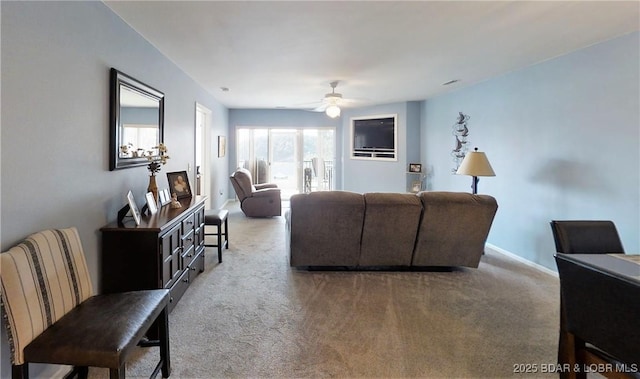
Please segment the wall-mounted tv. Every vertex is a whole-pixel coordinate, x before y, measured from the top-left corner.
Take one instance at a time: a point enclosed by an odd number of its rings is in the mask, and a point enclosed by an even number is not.
[[[351,142],[352,152],[351,157],[354,159],[373,159],[396,160],[397,136],[396,123],[397,125],[397,114],[390,115],[381,115],[351,118]]]

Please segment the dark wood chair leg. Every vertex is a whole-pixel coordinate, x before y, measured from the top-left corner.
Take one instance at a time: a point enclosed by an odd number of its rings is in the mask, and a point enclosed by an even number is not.
[[[225,227],[224,235],[225,237],[225,248],[228,249],[229,249],[229,243],[228,226],[228,218],[229,217],[225,218],[225,223],[224,221]]]
[[[219,263],[222,263],[222,222],[220,222],[217,226],[217,241],[218,259]]]
[[[76,367],[78,374],[78,379],[86,379],[88,378],[88,374],[89,368],[86,366],[78,366],[80,367]]]
[[[111,368],[109,369],[110,373],[110,379],[125,379],[126,375],[125,374],[125,363],[124,363],[118,368]]]
[[[28,368],[28,363],[25,363],[21,365],[12,365],[12,379],[28,379],[29,375]]]
[[[161,370],[163,378],[169,378],[171,371],[170,359],[169,338],[168,315],[168,311],[166,307],[161,313],[158,318],[159,330],[159,342],[160,358],[162,362]]]

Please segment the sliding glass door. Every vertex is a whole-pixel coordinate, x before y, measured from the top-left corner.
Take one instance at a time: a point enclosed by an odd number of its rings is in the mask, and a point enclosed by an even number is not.
[[[254,184],[270,182],[277,184],[282,191],[282,197],[286,199],[295,193],[333,189],[333,172],[335,152],[335,128],[239,128],[237,132],[237,152],[238,166],[246,168],[251,172],[254,179]]]
[[[295,129],[269,129],[269,143],[268,182],[275,183],[281,189],[283,198],[288,198],[293,194],[298,192],[298,185],[299,177],[298,172],[299,160],[299,147],[297,142],[299,131]]]

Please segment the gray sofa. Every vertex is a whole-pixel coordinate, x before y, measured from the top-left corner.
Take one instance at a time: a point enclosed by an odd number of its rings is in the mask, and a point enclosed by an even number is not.
[[[292,195],[289,210],[286,215],[287,249],[292,267],[334,267],[338,266],[354,268],[381,267],[408,267],[463,266],[477,268],[484,249],[485,243],[498,206],[496,200],[491,196],[449,192],[423,192],[416,194],[392,193],[372,193],[360,194],[343,191],[325,191]]]

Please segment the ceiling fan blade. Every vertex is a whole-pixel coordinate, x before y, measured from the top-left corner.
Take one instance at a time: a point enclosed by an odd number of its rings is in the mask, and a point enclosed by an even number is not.
[[[314,108],[313,111],[318,112],[324,112],[328,106],[330,104],[326,103],[324,103]]]

